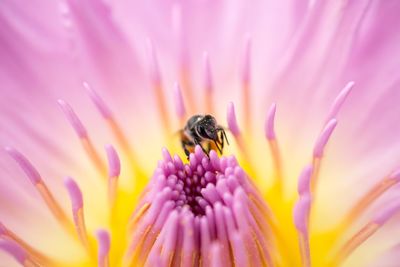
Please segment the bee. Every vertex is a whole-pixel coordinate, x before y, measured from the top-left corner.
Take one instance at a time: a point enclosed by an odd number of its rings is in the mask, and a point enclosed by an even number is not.
[[[185,126],[180,132],[181,138],[181,144],[184,151],[187,157],[189,157],[189,154],[194,151],[194,146],[199,145],[208,156],[210,150],[216,148],[221,155],[223,153],[224,141],[229,145],[229,144],[224,128],[218,125],[216,120],[213,116],[209,115],[195,115],[190,117]]]

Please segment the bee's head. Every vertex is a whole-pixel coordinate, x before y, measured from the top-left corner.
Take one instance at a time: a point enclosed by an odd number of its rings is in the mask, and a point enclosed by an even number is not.
[[[214,117],[210,115],[205,115],[199,123],[198,126],[198,132],[200,136],[207,139],[216,140],[218,139],[217,130],[217,125],[216,121]]]

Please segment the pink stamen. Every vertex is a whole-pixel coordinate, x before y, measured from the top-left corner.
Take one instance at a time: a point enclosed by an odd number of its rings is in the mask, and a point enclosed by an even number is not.
[[[309,194],[306,193],[302,195],[301,194],[299,199],[294,208],[294,221],[296,228],[300,233],[309,235],[308,234],[308,220],[311,202],[311,198]]]
[[[80,240],[84,247],[90,252],[89,240],[88,237],[84,218],[83,207],[83,199],[81,191],[76,182],[72,178],[68,177],[64,180],[64,184],[69,194],[71,202],[73,216],[76,230],[78,234]]]
[[[177,116],[181,123],[183,122],[186,112],[185,106],[182,94],[181,89],[178,83],[176,82],[174,86],[174,95],[175,105],[175,109]]]
[[[128,139],[118,123],[114,118],[109,108],[101,97],[97,93],[94,89],[92,89],[88,83],[84,82],[83,84],[87,91],[90,98],[95,105],[102,116],[106,121],[108,125],[118,142],[124,153],[128,156],[135,171],[140,175],[140,168],[137,162],[137,157],[128,140]]]
[[[44,265],[49,266],[53,266],[57,265],[57,263],[51,259],[41,253],[28,244],[13,232],[9,229],[7,229],[0,221],[0,239],[3,239],[16,244],[17,245],[22,249],[23,249],[25,254],[29,256],[29,258],[35,262],[43,263]]]
[[[342,224],[342,229],[343,231],[355,222],[367,209],[373,203],[383,194],[392,187],[400,182],[400,170],[398,170],[393,172],[387,176],[375,185],[367,192],[366,192],[364,196],[360,198],[360,200],[354,205],[346,216]]]
[[[391,205],[386,206],[376,215],[372,221],[377,224],[381,226],[384,224],[393,216],[398,212],[400,211],[400,201],[398,201],[394,203],[391,203]]]
[[[294,208],[293,216],[294,218],[294,223],[296,228],[298,232],[299,240],[299,245],[301,254],[302,262],[302,266],[306,267],[310,267],[311,265],[310,249],[309,242],[308,224],[311,204],[311,198],[310,194],[305,193],[305,194],[300,195],[300,197]]]
[[[189,213],[184,215],[181,221],[182,222],[183,234],[182,254],[181,258],[181,262],[182,266],[192,266],[196,259],[196,253],[199,249],[196,242],[194,232],[194,225],[195,223],[193,214]]]
[[[314,146],[313,155],[313,172],[311,180],[311,190],[312,194],[316,194],[316,187],[318,183],[318,178],[324,151],[328,141],[334,130],[337,124],[337,120],[335,119],[331,119],[326,125],[322,131],[316,142]]]
[[[109,171],[108,174],[108,194],[109,202],[112,208],[114,206],[117,195],[117,186],[118,178],[120,175],[120,160],[116,151],[113,146],[109,145],[106,145],[105,147],[108,160]]]
[[[108,267],[109,265],[109,261],[110,241],[110,237],[108,231],[104,230],[98,230],[96,234],[99,248],[98,249],[98,266],[101,267]]]
[[[266,123],[265,124],[265,134],[267,139],[270,140],[275,139],[276,137],[274,127],[275,118],[276,110],[276,105],[274,102],[269,109],[267,115]]]
[[[314,147],[314,149],[313,156],[316,158],[321,158],[323,157],[323,153],[326,145],[337,124],[337,120],[334,118],[330,120],[329,121],[324,128],[317,141]]]
[[[310,185],[311,177],[313,172],[313,168],[312,165],[307,165],[303,170],[299,178],[298,183],[298,194],[300,195],[309,194],[311,193],[310,189]]]
[[[86,139],[88,136],[86,129],[76,114],[73,110],[70,105],[63,100],[59,99],[58,102],[59,105],[69,122],[74,129],[78,136],[82,139]]]
[[[102,160],[94,147],[92,142],[88,135],[86,130],[83,124],[78,117],[69,104],[62,100],[58,100],[58,104],[68,120],[80,139],[83,147],[91,160],[96,167],[102,174],[106,173],[104,164]]]
[[[40,182],[42,182],[42,178],[38,172],[28,160],[28,159],[15,149],[11,147],[5,147],[6,152],[14,159],[21,168],[32,183],[34,185],[35,185]]]
[[[78,186],[75,181],[71,178],[67,177],[64,182],[65,186],[67,189],[69,193],[71,201],[73,211],[75,212],[82,208],[83,208],[83,199],[82,194]]]
[[[240,132],[239,126],[238,126],[235,112],[235,108],[233,102],[229,102],[227,110],[227,121],[229,129],[231,132],[235,137],[240,136],[241,133]]]
[[[90,85],[86,82],[83,82],[83,85],[87,92],[90,98],[95,105],[98,110],[103,117],[103,118],[108,119],[112,118],[112,114],[110,110],[103,100],[97,93],[97,92],[92,89]]]
[[[106,145],[105,148],[107,156],[109,169],[108,176],[111,178],[115,178],[119,177],[120,173],[120,168],[121,168],[120,164],[120,160],[118,155],[115,149],[112,145]]]
[[[16,243],[12,241],[6,240],[0,240],[0,249],[8,253],[14,257],[21,265],[26,266],[38,266],[37,264],[33,263],[32,263],[24,249],[21,247]],[[29,265],[29,263],[31,264],[33,265]]]
[[[344,260],[356,249],[375,233],[377,231],[393,216],[400,211],[400,202],[398,201],[388,206],[383,208],[370,222],[365,225],[345,243],[338,253],[334,259],[335,263],[339,264]]]
[[[71,226],[68,218],[57,201],[55,199],[53,195],[45,183],[42,179],[39,173],[33,165],[29,161],[25,156],[15,149],[10,147],[5,148],[8,153],[17,163],[38,191],[42,198],[45,202],[47,206],[52,213],[67,230],[70,230]]]
[[[215,242],[211,244],[210,251],[210,266],[213,267],[217,267],[224,266],[223,255],[222,250],[222,246],[220,243],[216,242]]]
[[[274,128],[276,111],[276,105],[274,102],[268,110],[267,117],[265,123],[265,135],[268,141],[269,145],[274,166],[275,176],[274,174],[275,180],[275,184],[280,193],[283,189],[283,183],[282,164],[280,152]]]
[[[352,90],[354,86],[355,83],[353,81],[349,81],[346,86],[343,88],[335,99],[332,105],[328,116],[326,121],[328,122],[336,117],[344,103],[346,99]]]

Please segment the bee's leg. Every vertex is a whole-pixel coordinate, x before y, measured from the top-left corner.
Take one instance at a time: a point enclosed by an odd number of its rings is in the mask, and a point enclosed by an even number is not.
[[[215,139],[214,141],[214,145],[215,144],[220,154],[222,155],[222,151],[219,145],[219,141],[218,143]]]
[[[195,139],[194,142],[195,145],[199,145],[204,153],[208,156],[209,156],[209,149],[208,151],[204,148],[199,140]]]
[[[185,154],[189,160],[190,150],[189,152],[188,147],[193,147],[194,145],[195,144],[191,141],[187,140],[182,140],[181,143],[183,149]]]
[[[229,146],[229,142],[227,137],[226,134],[225,130],[222,128],[218,128],[218,130],[222,133],[221,138],[223,143],[224,139],[223,141],[224,138]]]
[[[224,130],[220,131],[220,138],[221,150],[223,150],[224,146],[224,138],[223,131]]]

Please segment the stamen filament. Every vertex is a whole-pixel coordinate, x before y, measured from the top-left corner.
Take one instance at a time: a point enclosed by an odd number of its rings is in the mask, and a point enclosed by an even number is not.
[[[98,252],[98,267],[109,267],[109,260],[110,242],[110,238],[109,233],[105,230],[98,230],[97,233],[98,247],[99,245]]]
[[[363,227],[352,237],[346,243],[341,249],[338,255],[336,257],[334,262],[338,264],[343,261],[357,248],[380,228],[380,225],[377,224],[372,222],[369,222]]]
[[[335,263],[340,263],[344,260],[357,248],[363,243],[379,229],[393,216],[400,211],[400,202],[398,201],[390,204],[389,205],[385,205],[383,209],[379,211],[377,215],[369,222],[364,226],[345,243],[338,253],[334,259]]]
[[[206,111],[209,115],[214,113],[213,100],[213,94],[214,90],[213,79],[210,63],[209,56],[207,52],[204,52],[203,55],[204,81],[205,95],[204,99],[205,101],[204,106],[206,107]]]
[[[332,119],[334,119],[338,114],[346,99],[352,90],[354,86],[355,83],[353,81],[349,81],[351,82],[348,82],[344,88],[343,88],[335,99],[328,114],[326,122],[327,123]]]
[[[311,165],[305,167],[300,175],[298,182],[298,187],[299,199],[294,208],[293,213],[294,219],[294,223],[298,233],[299,245],[303,267],[310,267],[311,265],[310,247],[309,240],[309,228],[310,212],[312,200],[310,189],[310,184],[312,177],[313,169]]]
[[[276,137],[274,124],[276,111],[276,105],[277,104],[273,103],[268,111],[267,117],[265,125],[265,134],[268,141],[273,162],[274,168],[275,187],[279,190],[280,193],[283,193],[283,182],[282,165],[280,152],[278,144]]]
[[[237,123],[237,121],[235,113],[235,108],[233,102],[229,102],[227,110],[227,119],[228,127],[230,131],[234,137],[237,144],[240,150],[244,157],[248,162],[250,165],[250,157],[242,134]]]
[[[117,195],[118,178],[120,174],[120,160],[117,153],[113,147],[114,146],[108,145],[105,147],[106,151],[108,160],[109,171],[108,172],[108,196],[110,207],[112,208],[114,207]]]
[[[16,243],[15,243],[11,241],[4,240],[0,240],[0,249],[1,249],[7,252],[15,258],[19,263],[25,267],[38,267],[42,266],[39,263],[35,262],[25,250]]]
[[[83,199],[82,194],[76,182],[71,178],[67,177],[64,182],[65,186],[68,191],[71,200],[72,212],[76,230],[79,238],[81,242],[86,249],[91,255],[91,249],[89,243],[89,239],[87,233],[84,217],[83,208]]]
[[[28,254],[30,258],[37,262],[47,265],[52,266],[52,265],[56,265],[55,261],[42,254],[42,253],[38,251],[23,240],[0,222],[0,238],[9,243],[13,242],[14,243],[20,247],[25,251],[24,253]]]
[[[311,190],[312,194],[315,194],[316,188],[318,181],[318,177],[321,164],[321,163],[326,145],[335,128],[337,124],[337,119],[333,118],[326,124],[315,144],[313,154],[313,174],[311,180]]]
[[[127,155],[134,170],[136,175],[139,176],[141,175],[140,167],[137,158],[138,158],[134,150],[130,144],[124,132],[118,123],[113,116],[113,115],[108,107],[100,96],[90,87],[88,83],[84,82],[83,85],[88,93],[88,94],[92,101],[94,103],[104,119],[105,119],[111,131],[114,135],[123,152]]]
[[[300,250],[302,262],[303,267],[311,267],[311,260],[310,253],[308,228],[310,208],[311,204],[311,199],[310,195],[306,193],[307,194],[300,195],[300,197],[294,208],[294,222],[298,233]]]
[[[23,155],[15,149],[10,147],[6,147],[5,149],[8,153],[17,163],[25,173],[41,196],[44,201],[51,212],[54,216],[67,231],[71,231],[72,228],[71,223],[67,216],[59,204],[55,199],[53,195],[46,185],[39,173],[24,155]]]
[[[353,207],[346,216],[342,224],[342,231],[343,231],[359,218],[360,215],[377,199],[390,188],[399,183],[400,179],[400,171],[396,171],[386,177],[380,182],[378,183],[367,192],[365,194]]]
[[[58,104],[77,134],[81,141],[82,146],[97,169],[101,174],[105,174],[106,172],[105,166],[101,158],[94,147],[92,142],[84,126],[70,105],[63,100],[58,100]]]

